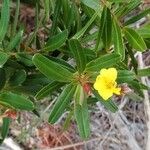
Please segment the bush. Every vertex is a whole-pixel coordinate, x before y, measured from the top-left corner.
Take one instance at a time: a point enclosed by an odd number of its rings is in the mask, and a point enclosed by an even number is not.
[[[67,111],[69,112],[65,123],[67,126],[73,115],[77,123],[79,132],[82,138],[88,138],[90,133],[89,122],[88,107],[99,101],[104,105],[107,110],[115,113],[118,109],[117,104],[113,101],[112,94],[121,95],[125,95],[134,100],[142,100],[144,90],[149,88],[140,82],[139,76],[150,76],[150,68],[138,69],[138,65],[134,55],[136,51],[145,52],[150,46],[149,42],[150,36],[149,24],[146,23],[136,30],[134,27],[135,23],[146,16],[150,13],[150,8],[140,11],[137,15],[130,17],[132,13],[137,9],[142,2],[141,0],[126,1],[122,0],[107,0],[109,1],[89,0],[74,1],[68,0],[45,0],[44,2],[36,1],[24,1],[25,3],[32,2],[32,6],[35,10],[34,30],[30,33],[27,32],[26,26],[19,21],[19,16],[20,0],[15,1],[16,7],[15,15],[12,15],[11,4],[11,0],[3,0],[2,3],[0,25],[0,90],[0,103],[2,107],[1,114],[3,118],[3,122],[1,136],[1,143],[7,135],[9,125],[11,120],[17,117],[17,112],[26,110],[31,111],[36,114],[38,110],[36,105],[37,101],[50,96],[56,91],[60,93],[50,113],[48,120],[50,124],[56,123],[61,116]],[[46,36],[43,38],[40,33],[41,29]],[[74,63],[69,63],[73,61]]]

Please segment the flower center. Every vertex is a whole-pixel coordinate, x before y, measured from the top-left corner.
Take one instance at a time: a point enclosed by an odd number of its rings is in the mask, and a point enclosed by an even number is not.
[[[115,83],[113,82],[106,82],[106,84],[107,88],[112,89],[115,85]]]

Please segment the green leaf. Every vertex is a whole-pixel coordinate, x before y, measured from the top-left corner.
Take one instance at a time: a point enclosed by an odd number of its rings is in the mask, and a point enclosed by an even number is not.
[[[69,47],[72,53],[74,58],[75,58],[77,66],[79,73],[82,73],[84,71],[86,64],[86,58],[84,50],[81,45],[79,41],[75,39],[73,39],[69,41]]]
[[[119,8],[115,11],[115,15],[119,17],[122,17],[126,15],[134,9],[138,7],[141,3],[141,0],[130,0],[132,1],[129,0],[128,3],[124,3],[118,7]]]
[[[53,17],[52,26],[50,30],[50,32],[51,30],[50,35],[54,35],[56,31],[58,22],[59,21],[59,17],[61,12],[62,0],[56,0],[55,3],[55,8],[53,13]]]
[[[104,7],[104,11],[106,11],[107,12],[103,12],[105,13],[104,16],[105,14],[104,18],[103,17],[103,13],[102,16],[102,20],[103,18],[104,19],[103,22],[104,26],[104,30],[101,30],[102,34],[102,37],[101,37],[105,48],[106,50],[109,49],[111,43],[112,35],[112,23],[111,14],[109,8],[106,8],[106,10],[105,9]]]
[[[17,86],[21,84],[26,80],[26,75],[27,77],[25,70],[16,70],[14,74],[12,76],[9,81],[9,84],[12,86]]]
[[[27,110],[29,111],[34,109],[34,106],[32,102],[28,99],[20,95],[9,92],[4,93],[0,94],[0,104],[5,106],[8,107],[15,109]]]
[[[70,126],[69,126],[71,122],[72,116],[73,118],[74,111],[72,111],[74,110],[70,111],[66,118],[66,119],[63,125],[63,130],[67,130]]]
[[[26,66],[30,67],[34,66],[32,62],[32,56],[28,54],[24,53],[17,53],[16,57],[18,61],[19,61],[25,65]]]
[[[121,55],[122,60],[126,59],[125,58],[125,49],[122,36],[121,29],[117,21],[117,19],[116,21],[114,17],[113,22],[113,36],[114,48],[114,52]]]
[[[51,37],[50,37],[45,46],[42,50],[49,51],[53,51],[59,48],[64,44],[67,39],[68,35],[68,31],[66,30],[64,30],[64,31],[58,34]]]
[[[10,7],[10,0],[3,0],[1,12],[0,28],[0,42],[4,39],[5,35],[6,34],[8,30],[8,26],[10,14],[9,5]]]
[[[68,70],[73,73],[77,71],[73,68],[75,67],[72,67],[69,63],[68,64],[65,60],[54,57],[49,57],[49,59],[57,63],[58,63],[64,68]]]
[[[150,68],[146,68],[138,70],[138,75],[139,77],[146,76],[150,76]]]
[[[75,34],[72,38],[73,39],[78,39],[84,35],[84,34],[87,30],[92,24],[95,20],[98,15],[98,11],[96,11],[91,18],[82,29]]]
[[[87,101],[85,98],[82,105],[76,104],[75,103],[75,108],[74,113],[78,128],[80,136],[84,139],[88,138],[90,134],[90,131],[89,118],[88,110]]]
[[[20,0],[16,0],[15,13],[13,20],[12,29],[11,37],[12,39],[14,35],[15,35],[17,27],[19,15],[20,5]]]
[[[126,27],[125,26],[124,31],[125,35],[128,41],[133,48],[139,51],[143,51],[142,52],[146,50],[147,48],[145,43],[142,37],[134,30],[130,28]]]
[[[89,104],[94,104],[98,102],[99,100],[97,98],[93,97],[88,97],[87,102]]]
[[[50,20],[49,19],[50,9],[50,1],[48,0],[44,0],[46,1],[42,1],[44,2],[44,6],[45,16],[46,21]]]
[[[54,91],[61,87],[63,84],[55,81],[52,82],[45,86],[36,94],[35,98],[38,99],[38,100],[43,98],[50,94]]]
[[[150,49],[150,38],[146,38],[148,39],[144,39],[145,42],[148,49]]]
[[[134,55],[134,53],[131,47],[127,44],[126,47],[129,55],[131,59],[131,64],[134,68],[135,73],[137,74],[137,72],[138,64],[136,59]]]
[[[82,3],[91,8],[95,10],[99,9],[100,5],[100,1],[98,0],[81,0]]]
[[[132,71],[124,70],[119,70],[118,72],[117,83],[124,83],[132,81],[135,77],[135,75]]]
[[[142,27],[136,30],[138,34],[144,38],[150,38],[150,27]]]
[[[0,68],[0,90],[5,86],[6,80],[6,74],[4,69],[2,68]]]
[[[127,20],[124,24],[126,26],[130,24],[134,23],[144,17],[148,14],[150,14],[150,8],[148,8],[144,10],[138,14],[135,14],[137,15]]]
[[[142,92],[143,88],[145,90],[149,90],[149,88],[143,84],[141,83],[139,83],[141,82],[137,80],[133,80],[129,82],[128,83],[129,87],[131,87],[131,89],[134,89],[134,93],[136,93],[137,91],[138,95],[141,95],[139,96],[144,97],[143,90]],[[132,93],[132,92],[131,91],[131,93]]]
[[[10,51],[18,45],[19,45],[21,40],[22,40],[23,32],[23,30],[20,30],[13,38],[10,42],[6,48],[6,51]]]
[[[98,71],[103,68],[107,68],[112,66],[116,64],[120,61],[120,55],[116,54],[108,54],[103,56],[102,56],[88,63],[86,67],[86,71]]]
[[[117,106],[111,99],[107,100],[103,100],[101,96],[100,96],[96,90],[93,90],[93,93],[98,100],[105,106],[105,108],[114,113],[117,111],[118,111],[118,107]]]
[[[112,23],[111,14],[109,8],[107,8],[106,5],[103,9],[101,17],[100,27],[98,33],[99,31],[98,35],[98,39],[97,37],[98,41],[97,39],[95,50],[98,51],[99,49],[100,38],[101,39],[102,39],[105,49],[108,50],[110,46],[112,37],[111,34],[112,36]]]
[[[130,92],[125,95],[132,100],[137,102],[138,100],[138,102],[143,100],[143,98],[138,95],[137,94],[133,92]]]
[[[9,126],[11,122],[11,119],[9,118],[3,118],[3,122],[1,130],[1,135],[0,144],[2,144],[2,143],[6,137],[9,131]]]
[[[63,91],[59,96],[55,104],[56,105],[54,105],[49,117],[49,123],[54,124],[61,116],[64,112],[66,108],[69,104],[70,100],[71,102],[71,98],[72,98],[75,91],[75,87],[76,88],[74,85],[70,84],[68,85],[67,85]]]
[[[7,61],[9,57],[6,53],[2,52],[0,52],[0,67],[4,65]]]
[[[76,89],[74,98],[76,102],[76,104],[82,105],[84,100],[85,100],[85,94],[83,88],[80,84],[78,84]]]
[[[64,68],[59,64],[47,58],[40,54],[35,54],[33,58],[33,62],[35,65],[39,70],[39,71],[49,78],[49,79],[58,81],[63,82],[70,82],[73,77],[73,73],[72,73],[68,70]]]

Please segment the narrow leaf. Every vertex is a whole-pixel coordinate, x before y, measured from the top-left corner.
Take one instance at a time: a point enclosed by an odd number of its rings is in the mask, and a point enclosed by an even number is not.
[[[86,64],[86,56],[84,50],[81,45],[79,41],[74,39],[73,39],[69,41],[69,47],[72,53],[74,58],[75,58],[77,66],[79,73],[82,73],[84,71]]]
[[[138,75],[139,77],[146,76],[150,76],[150,68],[146,68],[138,70]]]
[[[116,21],[114,17],[113,22],[113,35],[114,47],[114,51],[115,53],[120,54],[120,55],[122,59],[123,61],[125,57],[125,49],[122,36],[121,29],[117,21],[117,19]]]
[[[137,15],[127,20],[124,24],[126,26],[130,24],[134,23],[144,17],[148,14],[150,14],[150,8],[144,10],[138,14],[135,14]]]
[[[129,0],[128,3],[123,3],[125,4],[120,5],[120,7],[117,7],[119,8],[115,11],[115,15],[119,17],[119,18],[125,16],[126,15],[134,9],[138,7],[141,3],[141,0],[135,0],[131,1]]]
[[[27,77],[25,70],[16,70],[14,74],[12,76],[9,81],[9,84],[12,86],[17,86],[21,84],[26,80],[26,75]]]
[[[126,70],[119,70],[118,72],[117,83],[124,83],[132,81],[135,77],[135,76],[134,72]]]
[[[125,26],[124,31],[125,35],[128,41],[133,48],[139,51],[145,51],[147,48],[145,43],[142,37],[134,30],[130,28],[126,27]]]
[[[96,11],[91,18],[82,29],[75,34],[72,38],[73,39],[78,39],[83,36],[86,31],[91,25],[95,20],[98,15],[98,11]]]
[[[116,54],[109,54],[102,56],[88,63],[86,67],[86,71],[99,71],[100,69],[110,67],[116,64],[120,61],[120,55]]]
[[[112,23],[111,14],[109,8],[107,8],[106,5],[103,9],[101,17],[100,27],[98,33],[99,31],[98,36],[95,49],[97,52],[99,49],[100,38],[101,40],[102,38],[103,44],[106,50],[108,50],[110,46],[111,42],[112,28]]]
[[[50,94],[54,91],[61,87],[63,84],[55,81],[52,82],[45,86],[36,94],[35,98],[38,99],[38,100],[43,98]]]
[[[73,76],[73,74],[68,70],[64,68],[59,64],[47,58],[40,54],[35,54],[33,58],[33,62],[37,68],[38,68],[41,73],[42,73],[50,79],[62,82],[67,82],[71,81],[71,80]]]
[[[88,138],[90,134],[89,118],[88,110],[87,101],[85,98],[82,105],[76,104],[75,105],[75,109],[74,111],[75,117],[77,124],[80,136],[84,139]]]
[[[59,64],[64,68],[68,70],[73,73],[76,72],[75,68],[70,65],[70,64],[65,61],[65,60],[54,57],[49,57],[49,59]]]
[[[131,64],[134,68],[135,73],[137,74],[137,72],[138,64],[136,59],[134,55],[134,53],[132,49],[129,45],[128,43],[126,46],[126,47],[129,55],[131,59]]]
[[[2,68],[0,68],[0,90],[5,86],[6,80],[6,74],[4,69]]]
[[[100,1],[98,0],[81,0],[82,3],[91,8],[95,10],[99,9],[100,5]]]
[[[15,109],[27,110],[29,111],[34,109],[34,106],[32,102],[28,99],[20,95],[15,94],[10,92],[6,93],[4,93],[0,94],[0,104],[5,106],[8,107]]]
[[[72,109],[67,116],[65,121],[63,125],[63,129],[64,131],[68,129],[70,126],[69,125],[71,124],[71,120],[73,116],[74,112]]]
[[[112,32],[112,23],[111,14],[109,8],[106,8],[106,18],[103,19],[105,19],[104,22],[104,30],[100,30],[102,31],[102,39],[104,46],[106,50],[109,49],[111,42],[111,40],[112,36],[111,38]]]
[[[26,66],[30,67],[34,66],[33,62],[32,61],[32,56],[26,53],[17,53],[16,57],[18,61],[20,61],[22,63]]]
[[[9,126],[11,122],[11,119],[9,118],[3,118],[3,122],[1,130],[1,135],[0,144],[3,142],[7,135],[9,131]]]
[[[0,66],[3,66],[5,64],[9,57],[8,54],[4,53],[5,52],[0,52]]]
[[[56,105],[54,105],[49,117],[49,123],[54,124],[61,116],[64,112],[66,108],[69,104],[70,100],[71,102],[71,98],[72,98],[75,91],[75,87],[76,88],[74,85],[70,84],[69,85],[68,84],[58,98],[55,104]]]
[[[10,51],[18,45],[19,45],[23,35],[23,30],[20,30],[13,38],[10,42],[6,48],[6,51]]]
[[[50,35],[54,35],[56,31],[57,27],[57,24],[59,20],[58,20],[60,15],[62,3],[62,0],[56,0],[55,5],[54,14],[53,12],[53,17],[52,26],[50,32],[51,30],[50,34],[51,33]]]
[[[136,30],[138,34],[144,38],[150,38],[150,27],[142,27]]]
[[[10,14],[9,5],[10,7],[10,0],[3,0],[1,12],[0,28],[0,42],[4,39],[5,35],[6,34],[8,30],[7,31],[8,27],[8,26]]]
[[[45,46],[42,50],[49,51],[53,51],[59,48],[64,44],[67,39],[68,35],[68,31],[66,30],[58,34],[51,37],[50,37]]]

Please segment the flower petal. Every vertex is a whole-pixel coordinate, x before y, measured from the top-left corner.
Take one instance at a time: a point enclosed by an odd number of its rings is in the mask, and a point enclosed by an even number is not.
[[[108,82],[115,82],[115,81],[117,78],[117,70],[114,68],[110,68],[108,69],[101,69],[100,74],[102,76],[107,79]]]
[[[121,94],[121,88],[114,88],[113,91],[114,94],[119,95]]]
[[[113,92],[111,89],[106,89],[104,90],[98,90],[98,92],[103,99],[106,100],[108,100],[111,96],[112,98]]]
[[[104,77],[103,79],[100,75],[96,78],[96,82],[94,84],[94,88],[97,90],[102,90],[107,88],[106,83],[104,79]]]

